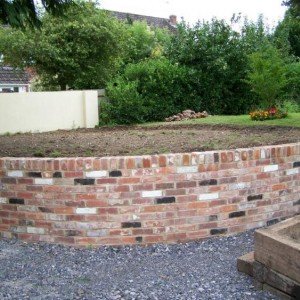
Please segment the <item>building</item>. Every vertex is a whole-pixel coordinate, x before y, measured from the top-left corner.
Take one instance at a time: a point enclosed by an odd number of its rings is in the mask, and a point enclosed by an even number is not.
[[[29,92],[30,90],[30,80],[29,75],[26,71],[14,68],[7,66],[4,66],[0,67],[0,93],[6,93],[15,92],[19,93],[24,92]]]
[[[145,21],[148,25],[149,26],[160,28],[164,28],[170,30],[171,32],[175,32],[176,31],[177,23],[177,17],[174,15],[170,15],[169,19],[150,16],[128,13],[113,11],[107,11],[110,13],[115,17],[120,20],[125,21],[131,23],[135,21]]]

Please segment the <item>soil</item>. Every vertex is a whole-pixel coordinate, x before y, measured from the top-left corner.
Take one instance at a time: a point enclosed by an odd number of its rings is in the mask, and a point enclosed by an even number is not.
[[[0,157],[66,157],[79,156],[88,157],[93,156],[97,157],[106,156],[156,154],[163,153],[176,153],[225,149],[231,149],[249,147],[264,145],[271,145],[288,143],[300,141],[300,128],[288,127],[263,126],[251,127],[191,124],[193,125],[171,124],[167,124],[154,127],[138,126],[127,126],[105,127],[94,129],[61,130],[52,132],[42,133],[30,133],[0,136]]]

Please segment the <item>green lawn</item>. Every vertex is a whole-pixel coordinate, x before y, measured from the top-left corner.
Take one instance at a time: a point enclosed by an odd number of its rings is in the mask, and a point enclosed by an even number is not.
[[[222,124],[249,126],[262,126],[266,125],[273,126],[287,126],[300,127],[300,113],[290,113],[288,117],[283,119],[270,120],[262,121],[252,121],[248,115],[228,116],[213,116],[201,119],[195,119],[183,121],[173,122],[168,123],[164,122],[148,123],[141,126],[153,126],[165,124],[197,124],[220,125],[224,125]]]

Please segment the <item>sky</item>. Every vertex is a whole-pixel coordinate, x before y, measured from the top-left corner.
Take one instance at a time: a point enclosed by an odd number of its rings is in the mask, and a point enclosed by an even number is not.
[[[138,14],[167,18],[172,14],[176,15],[180,22],[182,16],[189,24],[193,24],[198,20],[209,20],[213,17],[221,18],[229,21],[234,13],[241,13],[249,19],[255,21],[261,13],[264,15],[267,24],[271,27],[275,26],[283,17],[286,8],[281,5],[282,0],[100,0],[100,6],[105,9]]]

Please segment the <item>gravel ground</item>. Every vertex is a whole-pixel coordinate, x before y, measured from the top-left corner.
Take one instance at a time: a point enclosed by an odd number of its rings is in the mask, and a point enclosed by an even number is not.
[[[170,245],[157,245],[146,247],[135,246],[118,248],[108,247],[97,249],[76,249],[62,246],[45,244],[29,244],[14,240],[0,240],[0,299],[164,299],[223,299],[278,299],[269,293],[255,289],[251,278],[238,272],[236,268],[236,258],[252,250],[253,246],[253,230],[239,235],[207,240],[203,242],[191,242],[186,244]]]

